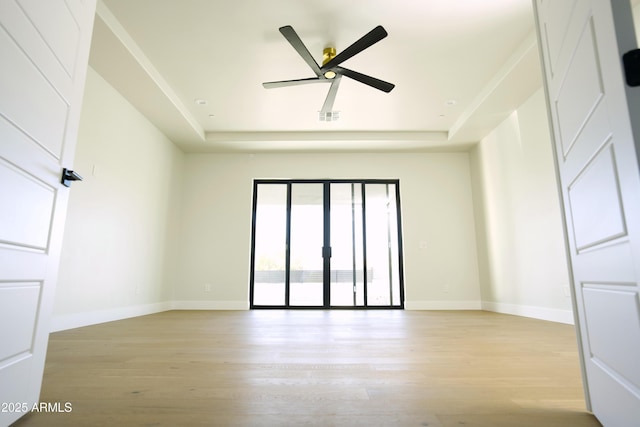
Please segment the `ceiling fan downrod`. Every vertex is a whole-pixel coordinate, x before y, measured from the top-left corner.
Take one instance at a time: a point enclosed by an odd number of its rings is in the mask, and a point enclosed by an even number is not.
[[[323,59],[322,66],[324,66],[336,56],[336,49],[333,47],[327,47],[323,49]],[[335,78],[336,74],[333,70],[327,70],[327,71],[323,73],[324,77],[328,79],[332,79]]]

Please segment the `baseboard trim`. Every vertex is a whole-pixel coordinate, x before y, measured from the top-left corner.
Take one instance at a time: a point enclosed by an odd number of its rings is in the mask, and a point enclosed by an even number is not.
[[[142,305],[95,311],[60,315],[54,315],[51,320],[50,332],[55,332],[151,314],[171,310],[248,310],[249,306],[247,301],[187,301],[183,300]],[[483,301],[405,301],[405,310],[482,310],[568,324],[574,325],[573,313],[569,310],[554,309],[541,307]]]
[[[574,318],[571,310],[565,310],[523,305],[484,301],[483,300],[482,305],[483,310],[506,314],[514,315],[567,324],[574,325]]]
[[[171,301],[171,309],[176,310],[249,310],[249,305],[247,301],[199,301],[195,300],[189,301],[181,300],[183,301]]]
[[[157,303],[111,309],[60,315],[54,315],[51,320],[50,332],[55,332],[114,321],[171,310],[171,302]]]
[[[459,301],[451,300],[449,301],[405,301],[405,309],[408,310],[482,310],[481,301]]]

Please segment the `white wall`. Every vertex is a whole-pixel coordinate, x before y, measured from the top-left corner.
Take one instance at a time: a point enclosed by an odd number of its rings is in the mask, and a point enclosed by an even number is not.
[[[539,90],[470,152],[476,212],[480,285],[484,309],[569,323],[573,322],[569,292],[569,278],[561,219],[560,204],[556,185],[552,152],[543,91]]]
[[[256,178],[399,178],[404,236],[406,308],[480,308],[480,302],[473,209],[468,153],[434,154],[343,154],[189,154],[185,156],[184,200],[177,272],[174,282],[175,307],[180,308],[246,308],[248,303],[252,182]],[[427,242],[427,248],[420,250],[420,241]],[[211,292],[205,292],[205,283],[212,286]]]
[[[540,90],[468,153],[286,154],[184,154],[90,68],[74,169],[85,177],[84,182],[74,184],[71,194],[54,316],[54,331],[172,308],[205,308],[242,309],[248,306],[251,207],[253,178],[387,178],[400,179],[405,271],[405,302],[407,309],[467,309],[480,308],[571,323],[570,298],[564,295],[568,282],[558,200],[543,96]],[[211,292],[205,292],[205,284],[211,284]]]
[[[173,255],[171,242],[175,240],[176,226],[180,211],[180,199],[183,153],[94,71],[90,67],[87,79],[74,169],[84,177],[84,181],[72,184],[54,312],[53,329],[57,330],[147,313],[169,308],[172,292],[170,281]]]

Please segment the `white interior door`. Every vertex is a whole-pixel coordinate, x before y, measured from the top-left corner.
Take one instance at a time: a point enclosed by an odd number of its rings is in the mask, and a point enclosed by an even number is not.
[[[640,176],[639,172],[640,88],[629,88],[624,81],[621,56],[637,46],[629,0],[535,0],[535,5],[555,148],[572,270],[574,305],[576,309],[587,401],[596,417],[606,426],[640,426],[640,306],[638,281],[640,277]]]
[[[68,189],[60,184],[63,167],[71,168],[77,134],[96,0],[0,0],[0,127],[0,401],[3,405],[0,414],[0,426],[6,426],[20,417],[38,401],[47,346],[50,314],[53,302],[66,209]]]

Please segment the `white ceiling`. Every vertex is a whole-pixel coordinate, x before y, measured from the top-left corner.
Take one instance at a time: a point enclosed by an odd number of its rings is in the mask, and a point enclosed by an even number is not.
[[[102,0],[98,5],[90,63],[95,69],[185,152],[362,150],[366,151],[437,150],[464,149],[484,136],[542,84],[530,0],[269,0]],[[277,29],[290,24],[320,64],[323,48],[330,45],[340,51],[380,24],[390,35],[344,63],[345,67],[394,83],[396,88],[388,94],[343,77],[333,108],[341,113],[337,122],[321,122],[317,117],[330,85],[319,84],[264,90],[261,82],[314,77],[313,72]],[[208,101],[206,105],[197,105],[199,99]]]

